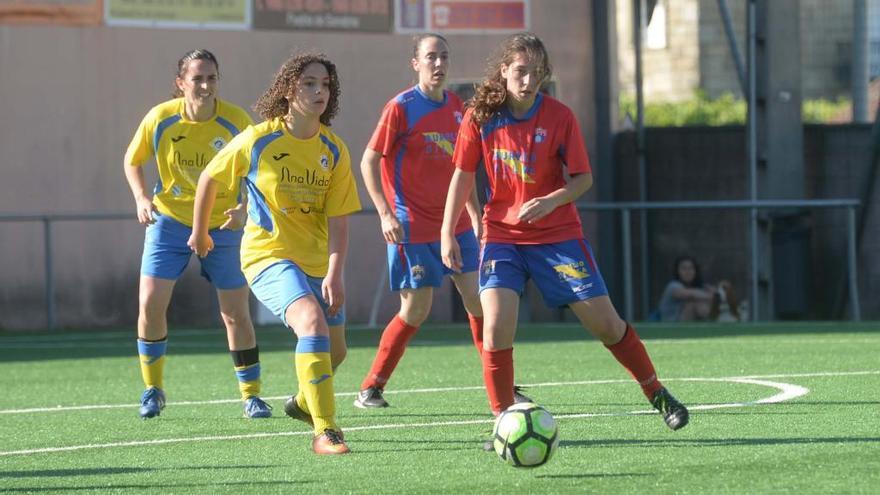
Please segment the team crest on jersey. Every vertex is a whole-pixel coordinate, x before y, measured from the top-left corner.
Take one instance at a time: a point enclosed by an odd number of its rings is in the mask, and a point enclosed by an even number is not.
[[[545,141],[547,136],[547,130],[543,128],[539,127],[538,127],[535,132],[534,141],[539,144]]]
[[[455,119],[458,124],[461,124],[463,117],[462,113],[458,111],[454,111],[453,114]]]
[[[423,265],[413,265],[411,269],[411,273],[413,280],[421,280],[425,274],[425,270]]]
[[[228,143],[221,137],[216,137],[210,142],[211,146],[216,150],[214,151],[219,151]]]
[[[320,158],[320,165],[323,170],[326,171],[329,169],[329,158],[325,155],[322,154]]]

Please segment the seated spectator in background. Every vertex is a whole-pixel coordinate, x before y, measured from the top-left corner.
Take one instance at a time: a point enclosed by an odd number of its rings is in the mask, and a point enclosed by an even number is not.
[[[680,256],[675,260],[673,270],[673,278],[667,285],[661,297],[659,305],[660,321],[739,321],[737,302],[732,286],[729,281],[722,281],[716,286],[704,284],[698,263],[691,256]]]

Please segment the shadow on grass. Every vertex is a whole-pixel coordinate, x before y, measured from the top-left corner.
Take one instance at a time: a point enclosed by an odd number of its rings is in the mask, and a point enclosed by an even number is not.
[[[651,440],[604,440],[600,439],[588,440],[567,440],[560,441],[560,447],[603,447],[607,448],[627,446],[640,447],[692,447],[696,446],[705,447],[718,446],[723,447],[738,446],[806,445],[813,444],[845,444],[862,443],[869,444],[880,443],[880,437],[808,437],[804,438],[739,438],[717,439],[673,439]]]
[[[44,470],[1,471],[0,472],[0,478],[37,478],[60,477],[92,476],[97,475],[102,476],[106,475],[125,474],[140,473],[156,471],[154,468],[115,467],[109,467],[105,468],[56,469]]]
[[[352,442],[352,448],[357,454],[368,453],[420,452],[469,452],[482,453],[487,455],[490,453],[482,452],[482,445],[485,439],[450,440],[438,439],[431,439],[422,441],[418,441],[410,439],[404,443],[398,438],[389,440],[375,439],[359,442]],[[390,444],[387,448],[382,447],[370,448],[377,444]],[[494,455],[494,451],[490,454]]]
[[[230,465],[228,466],[183,466],[148,468],[134,467],[116,467],[94,468],[62,469],[34,470],[4,471],[0,471],[0,478],[46,478],[57,477],[98,476],[141,473],[160,471],[210,470],[251,469],[262,469],[282,466],[284,465]]]
[[[183,491],[203,492],[213,487],[220,487],[241,486],[243,491],[248,492],[248,488],[261,486],[266,488],[289,485],[301,485],[315,482],[308,480],[301,480],[291,481],[287,480],[265,481],[229,481],[217,480],[216,482],[206,483],[185,483],[163,482],[161,488],[164,493],[173,493]],[[141,490],[145,493],[156,491],[157,486],[153,483],[137,484],[116,484],[109,483],[100,485],[84,486],[71,486],[67,485],[34,487],[0,488],[0,493],[36,493],[90,491],[103,492],[114,490]]]
[[[615,478],[642,477],[649,476],[653,476],[652,474],[642,473],[602,473],[590,474],[584,473],[586,474],[560,474],[540,475],[536,475],[535,478],[554,479],[592,479]]]
[[[108,357],[127,357],[136,355],[135,333],[133,329],[119,330],[70,330],[51,332],[0,332],[0,347],[7,351],[0,354],[0,362],[35,361]],[[880,333],[880,322],[779,322],[754,324],[674,324],[640,323],[637,330],[644,340],[659,339],[709,339],[721,337],[856,333],[873,334]],[[228,353],[222,328],[208,329],[170,329],[168,351],[174,355]],[[522,324],[517,332],[517,343],[547,342],[595,341],[579,324],[556,324]],[[410,347],[433,346],[472,346],[470,332],[465,323],[453,325],[429,325],[422,328],[410,343]],[[294,349],[294,336],[290,330],[279,326],[257,328],[257,339],[261,350],[265,352]],[[382,329],[367,329],[361,327],[347,331],[348,348],[376,348]]]

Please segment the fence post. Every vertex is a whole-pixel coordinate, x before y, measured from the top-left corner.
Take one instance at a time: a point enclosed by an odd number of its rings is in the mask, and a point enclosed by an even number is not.
[[[858,287],[856,266],[857,260],[856,237],[856,213],[854,205],[847,208],[847,230],[848,278],[851,315],[853,321],[861,321],[859,296]]]
[[[633,321],[634,313],[633,306],[634,308],[632,281],[632,251],[630,221],[630,210],[627,206],[621,209],[622,235],[622,239],[624,251],[624,286],[625,316],[628,321]]]
[[[52,249],[51,221],[48,216],[42,217],[44,237],[44,258],[45,280],[45,294],[46,316],[47,330],[55,330],[54,283]]]

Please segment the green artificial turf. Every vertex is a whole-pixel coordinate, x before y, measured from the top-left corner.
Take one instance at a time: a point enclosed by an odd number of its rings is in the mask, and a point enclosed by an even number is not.
[[[575,326],[527,325],[519,329],[515,350],[516,382],[557,418],[561,439],[559,450],[547,465],[531,470],[512,468],[480,447],[492,426],[478,359],[465,326],[425,326],[414,339],[385,392],[391,408],[365,411],[352,407],[354,395],[373,358],[379,330],[351,329],[348,358],[335,377],[338,418],[353,454],[322,458],[311,453],[309,428],[283,415],[282,401],[296,389],[292,355],[294,338],[284,328],[259,328],[264,398],[275,407],[272,419],[244,419],[223,330],[171,329],[165,382],[168,405],[159,418],[139,420],[136,407],[142,387],[132,331],[69,331],[54,333],[0,333],[0,493],[564,493],[877,493],[880,487],[880,323],[797,323],[738,325],[640,325],[639,330],[666,386],[692,409],[690,426],[672,433],[653,412],[638,387],[604,347]]]

